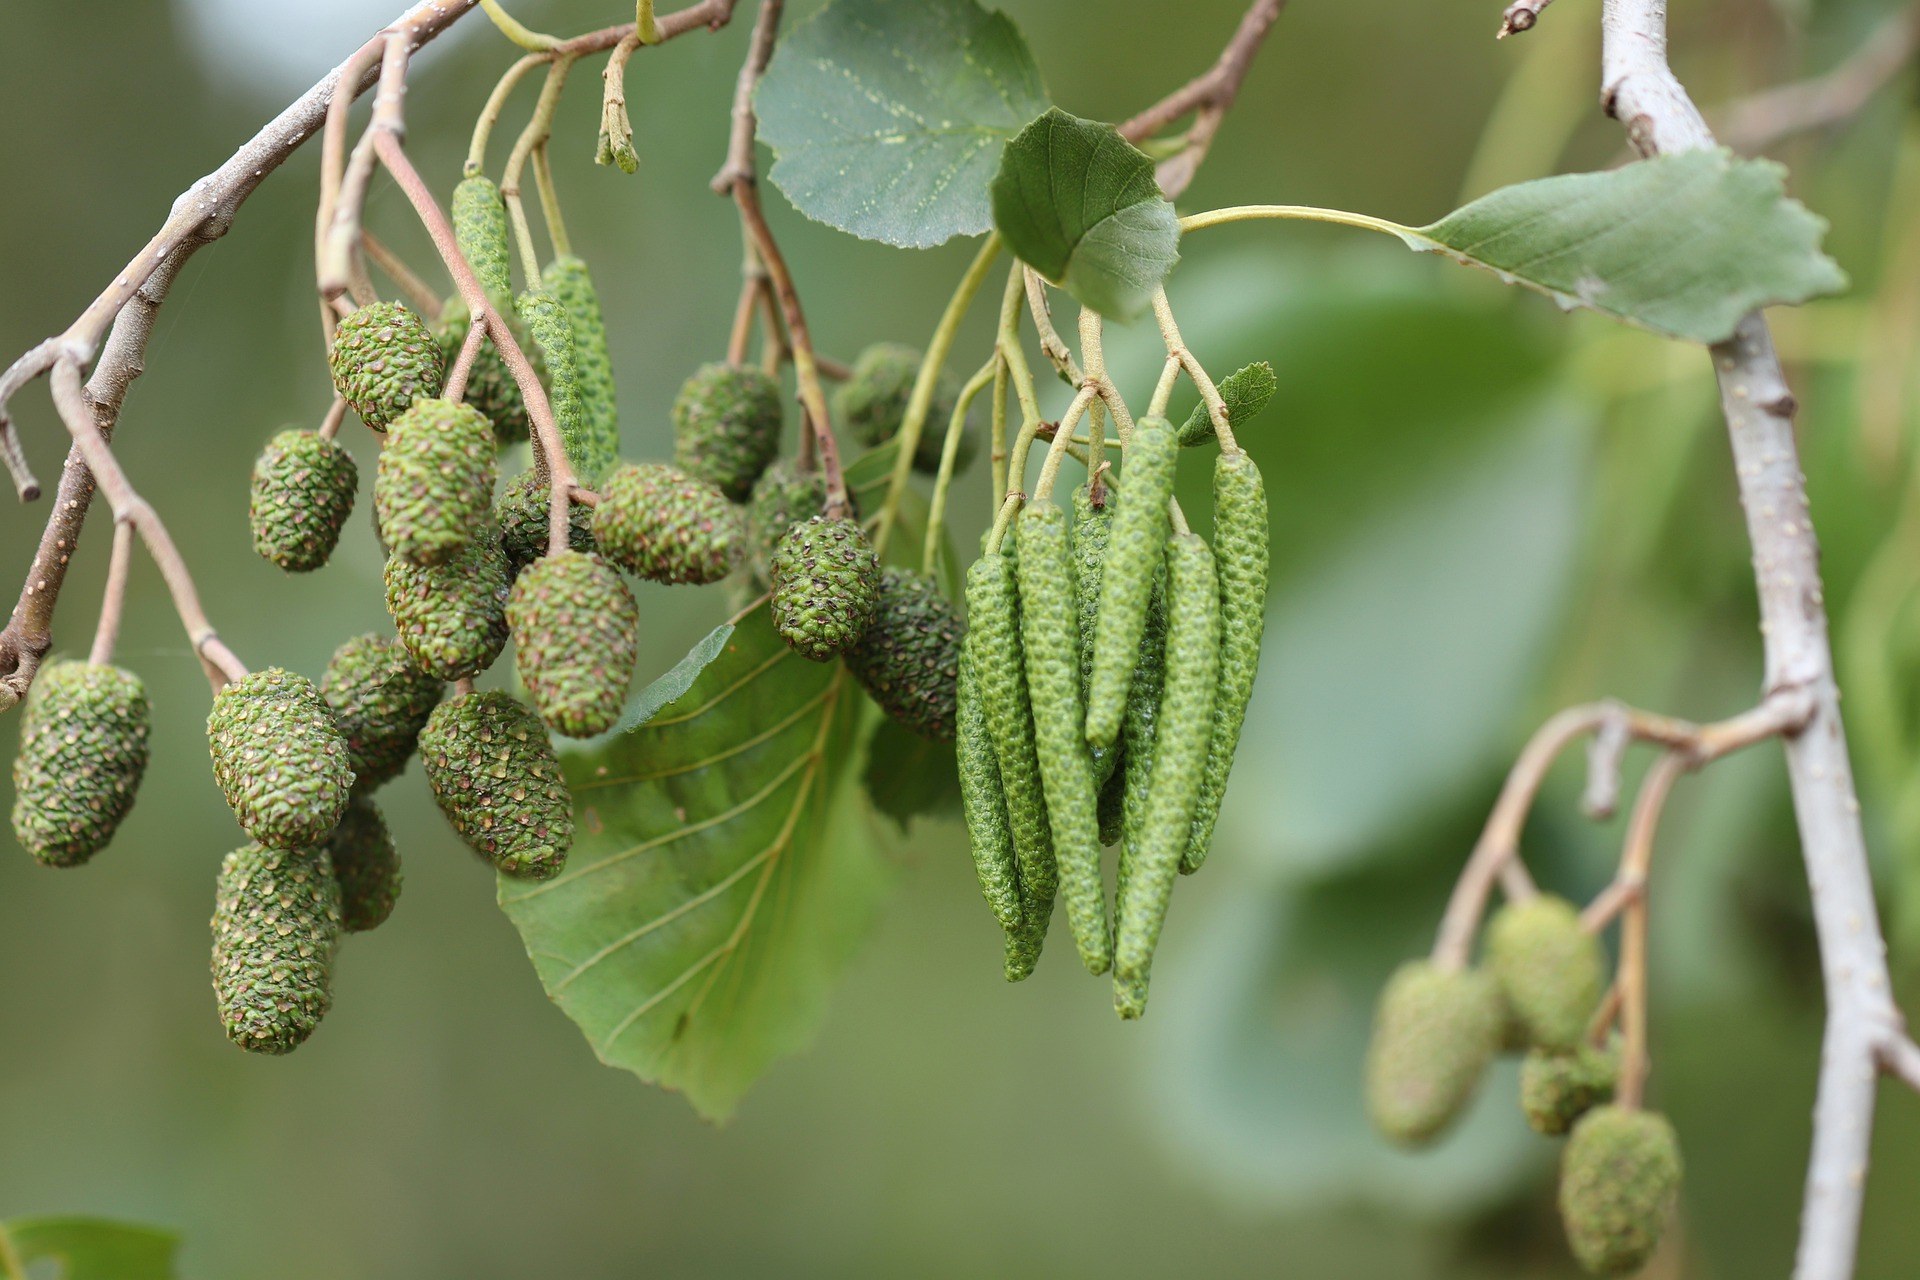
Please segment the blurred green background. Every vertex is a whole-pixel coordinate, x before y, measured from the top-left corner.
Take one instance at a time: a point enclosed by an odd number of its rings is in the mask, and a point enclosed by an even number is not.
[[[238,836],[205,767],[205,684],[149,567],[140,561],[120,656],[149,682],[158,748],[140,801],[113,848],[82,872],[48,873],[0,836],[0,1216],[89,1212],[178,1228],[187,1277],[1242,1275],[1409,1280],[1570,1275],[1552,1207],[1552,1147],[1519,1124],[1510,1074],[1492,1080],[1468,1125],[1433,1154],[1392,1154],[1363,1127],[1356,1079],[1371,995],[1392,964],[1421,948],[1513,751],[1553,707],[1606,694],[1696,718],[1734,713],[1755,697],[1760,657],[1745,544],[1703,357],[1337,228],[1242,226],[1194,238],[1171,286],[1189,341],[1216,372],[1270,358],[1282,393],[1247,436],[1273,495],[1276,577],[1265,669],[1209,873],[1182,886],[1145,1023],[1124,1027],[1063,952],[1010,989],[955,825],[916,825],[883,920],[837,992],[816,1048],[773,1069],[724,1130],[594,1057],[542,991],[484,873],[451,835],[413,772],[382,797],[408,869],[396,919],[342,948],[334,1012],[298,1055],[261,1061],[231,1049],[214,1019],[205,960],[214,868]],[[158,224],[172,199],[386,18],[398,0],[262,5],[250,0],[15,0],[0,49],[0,353],[60,330]],[[1841,131],[1784,144],[1797,192],[1828,218],[1852,294],[1778,319],[1796,389],[1862,788],[1902,977],[1914,975],[1920,544],[1912,357],[1920,337],[1920,130],[1904,80]],[[1649,1275],[1783,1276],[1793,1243],[1821,1014],[1816,964],[1778,750],[1764,747],[1683,784],[1664,832],[1654,891],[1654,1100],[1677,1121],[1689,1165],[1680,1227]],[[1337,205],[1420,223],[1497,184],[1614,160],[1620,135],[1598,112],[1593,0],[1565,0],[1527,38],[1495,43],[1498,3],[1294,0],[1182,208],[1265,200]],[[358,511],[331,566],[291,580],[248,551],[245,481],[258,446],[283,423],[317,423],[329,396],[310,290],[315,156],[305,150],[250,201],[230,238],[193,259],[168,302],[117,442],[132,477],[168,518],[224,635],[244,657],[317,675],[338,640],[386,624],[370,521]],[[628,455],[662,455],[678,382],[723,347],[740,261],[734,217],[703,185],[719,161],[746,23],[637,57],[627,89],[644,162],[637,179],[591,166],[598,78],[582,69],[563,108],[556,160],[573,230],[609,308]],[[1239,13],[1239,0],[1009,0],[1062,106],[1122,118],[1208,63]],[[971,247],[907,255],[806,224],[767,192],[821,348],[847,359],[869,340],[925,335]],[[1884,3],[1702,0],[1675,14],[1679,70],[1709,105],[1832,64],[1871,31]],[[451,188],[472,117],[511,52],[477,15],[419,59],[409,141],[428,176]],[[1920,1103],[1889,1088],[1877,1139],[1860,1276],[1920,1274]],[[1545,796],[1526,846],[1544,881],[1571,894],[1605,882],[1621,830],[1581,820],[1571,762]],[[721,593],[646,591],[642,674],[664,669],[725,612]],[[95,518],[62,604],[59,650],[84,652],[105,557],[106,521]],[[521,18],[563,32],[621,20],[612,0],[520,0]],[[49,487],[65,444],[39,390],[18,402],[25,442]],[[1151,386],[1156,338],[1138,327],[1109,342],[1130,396]],[[6,573],[24,570],[45,509],[0,506]],[[425,266],[398,193],[379,187],[372,221]],[[966,546],[987,505],[979,467],[954,499]],[[987,336],[976,315],[955,364],[975,368]]]

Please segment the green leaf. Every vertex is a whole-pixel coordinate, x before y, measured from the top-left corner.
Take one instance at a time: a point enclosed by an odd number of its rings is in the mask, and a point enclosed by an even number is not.
[[[619,720],[612,729],[587,741],[584,745],[600,745],[612,736],[630,732],[649,722],[665,707],[684,695],[701,672],[721,654],[734,630],[734,624],[728,621],[716,627],[704,637],[676,664],[641,690],[628,704]]]
[[[1126,320],[1143,311],[1178,258],[1179,222],[1172,205],[1160,193],[1152,161],[1120,136],[1112,126],[1076,117],[1054,108],[1022,130],[1007,146],[992,184],[993,222],[1013,253],[1086,305],[1111,319]]]
[[[1669,336],[1709,343],[1729,337],[1740,318],[1760,306],[1799,303],[1846,288],[1846,275],[1819,248],[1827,223],[1784,193],[1785,168],[1770,161],[1737,159],[1725,151],[1700,151],[1660,157],[1604,172],[1556,176],[1502,188],[1414,233],[1429,247],[1554,297],[1563,307],[1587,307]]]
[[[782,38],[755,95],[760,135],[777,156],[769,175],[801,213],[859,237],[920,249],[991,227],[987,189],[1006,141],[1048,106],[1040,75],[1023,37],[1011,20],[970,0],[833,0]]]
[[[1242,425],[1261,413],[1278,389],[1278,379],[1270,362],[1262,361],[1240,368],[1218,383],[1216,388],[1227,407],[1229,422],[1236,436]],[[1216,431],[1205,402],[1197,403],[1180,428],[1179,436],[1182,446],[1197,446],[1215,438]]]
[[[934,742],[907,729],[880,713],[867,745],[867,762],[861,780],[875,809],[892,819],[905,832],[912,817],[958,818],[960,811],[960,795],[955,747],[952,743]]]
[[[729,1116],[753,1081],[776,1059],[806,1047],[824,1012],[828,988],[867,927],[888,874],[870,839],[869,822],[852,766],[860,700],[840,663],[812,664],[790,651],[775,635],[763,604],[738,619],[724,650],[668,709],[633,732],[563,756],[580,829],[564,874],[540,884],[501,878],[498,900],[524,941],[547,994],[576,1022],[601,1060],[686,1095],[699,1114],[718,1121]]]
[[[59,1280],[175,1280],[174,1258],[179,1242],[176,1234],[156,1228],[86,1217],[51,1217],[13,1220],[0,1224],[0,1272],[8,1273],[8,1280],[17,1280],[12,1263],[26,1265],[41,1261],[56,1262]]]

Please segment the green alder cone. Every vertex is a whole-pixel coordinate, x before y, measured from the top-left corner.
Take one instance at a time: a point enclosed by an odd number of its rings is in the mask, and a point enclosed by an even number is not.
[[[599,478],[589,470],[597,459],[597,445],[593,442],[580,390],[578,356],[571,317],[559,299],[545,288],[525,290],[516,301],[516,311],[541,354],[547,374],[548,398],[568,462],[584,484],[593,485]]]
[[[999,924],[1010,936],[1018,933],[1022,923],[1020,888],[1006,798],[979,689],[969,658],[963,646],[958,668],[956,750],[963,812],[977,877],[984,897]]]
[[[509,298],[512,294],[511,270],[512,256],[509,214],[501,191],[490,178],[475,173],[456,185],[450,200],[449,211],[458,249],[469,265],[482,288],[491,298]]]
[[[847,380],[834,393],[833,412],[861,444],[872,449],[893,438],[902,426],[923,357],[922,352],[904,344],[885,342],[869,346],[857,357]],[[935,389],[915,452],[913,466],[927,475],[937,472],[944,443],[944,429],[951,419],[959,397],[959,384],[951,374],[943,370],[935,385]],[[971,435],[963,432],[955,461],[956,474],[968,465],[978,445]]]
[[[610,729],[619,718],[636,663],[639,614],[632,592],[617,572],[598,556],[570,551],[535,561],[516,580],[506,610],[515,641],[517,665],[530,702],[543,720],[556,731],[570,737],[589,737]]]
[[[1530,1127],[1543,1135],[1554,1136],[1565,1134],[1579,1118],[1594,1107],[1611,1101],[1618,1075],[1618,1054],[1611,1046],[1605,1050],[1582,1045],[1567,1053],[1534,1048],[1526,1053],[1520,1070],[1520,1103]]]
[[[753,493],[756,482],[777,456],[783,425],[780,389],[774,379],[758,368],[712,363],[701,366],[683,385],[672,408],[676,464],[693,476],[707,480],[736,502],[746,501]]]
[[[398,555],[389,557],[385,570],[386,602],[402,645],[422,671],[442,681],[475,677],[492,665],[504,648],[508,635],[505,607],[512,580],[497,537],[487,534],[477,538],[444,565],[420,566]]]
[[[1562,1157],[1558,1204],[1575,1259],[1592,1275],[1625,1275],[1639,1270],[1653,1255],[1675,1206],[1683,1171],[1676,1133],[1663,1115],[1608,1105],[1591,1110],[1576,1123]]]
[[[1523,902],[1503,906],[1486,926],[1485,965],[1495,975],[1529,1045],[1565,1052],[1579,1045],[1607,984],[1606,959],[1600,940],[1581,926],[1578,909],[1558,895],[1542,894]]]
[[[1465,1111],[1487,1066],[1500,1048],[1506,1013],[1496,980],[1489,974],[1473,970],[1447,972],[1424,959],[1401,965],[1381,993],[1366,1061],[1366,1096],[1370,1117],[1381,1134],[1402,1146],[1415,1147],[1430,1143]]]
[[[853,647],[865,632],[877,605],[881,576],[878,558],[857,519],[817,516],[792,526],[776,547],[771,561],[771,614],[776,630],[791,648],[812,661],[828,661]]]
[[[1006,977],[1016,982],[1030,975],[1039,960],[1058,887],[1058,872],[1043,789],[1021,641],[1014,566],[1003,552],[983,554],[968,571],[966,594],[968,619],[963,651],[975,674],[1002,785],[1013,839],[1021,896],[1021,926],[1007,941]]]
[[[574,835],[572,801],[548,733],[535,715],[507,693],[488,691],[458,696],[439,705],[421,735],[420,748],[427,779],[438,804],[460,838],[505,875],[542,881],[561,872]]]
[[[332,965],[341,929],[340,888],[325,847],[272,848],[255,843],[228,854],[220,867],[213,920],[212,975],[220,1019],[229,1039],[244,1050],[270,1054],[287,1054],[308,1039],[332,1003]]]
[[[214,776],[244,832],[259,844],[282,849],[307,848],[321,843],[339,821],[354,782],[347,744],[319,690],[306,678],[279,668],[265,668],[226,685],[215,698],[207,722]]]
[[[1089,485],[1080,485],[1073,494],[1072,566],[1078,609],[1079,665],[1081,679],[1081,703],[1085,706],[1090,684],[1094,635],[1104,563],[1111,532],[1112,513],[1111,492],[1103,488],[1101,505],[1095,507]],[[1114,773],[1119,754],[1117,744],[1091,751],[1095,778],[1103,788]]]
[[[576,388],[583,418],[578,458],[569,448],[569,456],[583,484],[596,485],[617,462],[619,439],[616,391],[606,328],[598,296],[584,260],[571,255],[560,255],[545,268],[542,281],[559,300],[571,321],[576,370]]]
[[[419,732],[443,695],[443,681],[421,670],[398,640],[375,634],[365,634],[345,641],[335,650],[322,677],[320,691],[347,746],[349,764],[355,775],[355,792],[363,795],[399,775],[415,750]]]
[[[752,535],[757,545],[770,553],[792,525],[820,514],[826,505],[827,493],[824,477],[816,470],[802,473],[791,461],[779,460],[769,466],[754,485],[749,508]]]
[[[374,492],[380,530],[390,553],[424,565],[443,564],[485,531],[496,478],[496,449],[492,425],[475,407],[439,399],[421,399],[395,421],[378,461]]]
[[[745,532],[741,513],[717,489],[665,463],[622,465],[604,481],[592,529],[601,554],[619,567],[644,578],[660,582],[702,584],[723,580],[734,568],[744,550]]]
[[[249,518],[254,550],[263,558],[289,572],[308,572],[328,562],[357,495],[358,473],[353,458],[336,443],[307,430],[289,429],[274,436],[254,464],[250,485]]]
[[[1120,904],[1114,966],[1116,1009],[1124,1019],[1143,1016],[1152,962],[1188,838],[1204,770],[1217,691],[1220,617],[1217,575],[1211,550],[1197,534],[1177,534],[1167,545],[1167,627],[1163,684],[1138,839],[1129,859],[1125,895]]]
[[[143,683],[135,673],[111,665],[63,661],[46,667],[36,677],[22,719],[20,744],[12,772],[15,794],[11,820],[17,841],[42,864],[54,867],[79,866],[107,845],[132,806],[149,759],[150,707]]]
[[[1147,417],[1138,421],[1123,464],[1124,489],[1117,494],[1096,622],[1086,731],[1089,744],[1098,748],[1110,746],[1119,733],[1132,674],[1137,663],[1154,577],[1164,556],[1170,530],[1169,504],[1180,446],[1165,418]]]
[[[390,917],[402,888],[401,863],[383,815],[372,800],[357,794],[325,844],[339,890],[341,927],[347,932],[365,932],[377,927]]]
[[[507,560],[510,574],[517,576],[525,567],[546,554],[549,540],[551,486],[534,472],[525,472],[508,482],[493,505],[493,520],[499,531],[500,546]],[[572,551],[590,553],[598,551],[593,532],[594,508],[580,502],[569,502],[569,546]]]
[[[1049,501],[1026,505],[1018,517],[1020,550],[1016,570],[1020,601],[1021,637],[1042,780],[1065,911],[1083,964],[1093,974],[1105,973],[1114,961],[1114,945],[1101,876],[1097,808],[1098,786],[1084,738],[1076,597],[1066,512]]]
[[[371,430],[382,433],[419,398],[439,396],[444,386],[445,365],[432,334],[413,311],[397,302],[375,302],[340,319],[330,354],[330,366],[336,390]]]
[[[1223,452],[1216,460],[1214,482],[1215,519],[1214,546],[1219,572],[1221,607],[1220,687],[1217,695],[1208,759],[1195,809],[1189,845],[1181,863],[1182,874],[1195,872],[1207,857],[1255,683],[1264,631],[1269,565],[1268,511],[1263,479],[1248,454]]]
[[[505,445],[529,440],[532,424],[518,383],[490,336],[483,338],[469,374],[463,400],[484,414],[492,425],[497,443]],[[473,319],[464,301],[457,294],[447,299],[433,332],[447,370],[451,371],[465,340]],[[523,353],[528,357],[536,377],[545,380],[544,359],[515,312],[508,294],[493,298],[493,305],[507,323]]]
[[[865,633],[843,656],[848,669],[887,715],[921,736],[940,742],[956,739],[958,661],[963,627],[957,611],[927,575],[891,567],[883,569],[877,606]]]

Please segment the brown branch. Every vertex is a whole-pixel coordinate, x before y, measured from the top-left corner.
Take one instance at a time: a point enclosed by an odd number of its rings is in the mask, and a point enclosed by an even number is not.
[[[23,503],[35,502],[41,494],[41,487],[31,468],[13,423],[9,421],[0,421],[0,459],[4,464],[15,487],[18,499]]]
[[[95,666],[106,665],[112,661],[123,617],[126,586],[129,574],[134,528],[128,521],[116,521],[107,578],[103,593],[101,609],[89,658],[90,663]]]
[[[1495,36],[1499,39],[1529,30],[1535,25],[1540,14],[1551,4],[1553,0],[1514,0],[1503,12],[1501,25]]]
[[[474,364],[486,334],[486,326],[476,319],[470,321],[467,333],[444,383],[443,396],[449,401],[457,404],[463,401]]]
[[[393,283],[408,304],[430,325],[440,320],[443,309],[442,297],[390,247],[370,231],[363,231],[362,239],[367,255]]]
[[[1869,34],[1854,53],[1822,75],[1755,94],[1716,111],[1718,140],[1736,151],[1760,152],[1795,134],[1832,127],[1852,118],[1911,61],[1920,46],[1920,8],[1908,8],[1889,17]]]
[[[1645,887],[1659,821],[1672,788],[1679,775],[1695,765],[1684,752],[1670,750],[1662,754],[1644,778],[1630,819],[1618,880],[1633,889],[1626,901],[1616,985],[1619,991],[1623,1040],[1615,1100],[1629,1110],[1642,1104],[1649,1065],[1647,1030],[1647,975],[1648,917]]]
[[[1244,15],[1236,31],[1211,68],[1119,126],[1120,134],[1134,144],[1149,138],[1183,116],[1209,107],[1223,109],[1231,105],[1262,42],[1284,7],[1286,0],[1254,0]]]

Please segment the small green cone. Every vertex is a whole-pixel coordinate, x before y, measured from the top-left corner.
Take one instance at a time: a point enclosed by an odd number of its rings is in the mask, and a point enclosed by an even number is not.
[[[1383,1135],[1404,1146],[1422,1146],[1444,1131],[1465,1109],[1500,1043],[1505,1015],[1497,985],[1490,975],[1477,971],[1447,972],[1422,959],[1403,964],[1390,979],[1380,997],[1366,1063],[1366,1093],[1370,1117]]]
[[[712,363],[701,366],[683,385],[671,411],[676,443],[675,463],[689,474],[713,484],[734,502],[746,501],[757,480],[777,456],[782,428],[782,406],[779,385],[759,368]]]
[[[1522,1061],[1520,1076],[1520,1104],[1529,1124],[1535,1131],[1548,1136],[1564,1135],[1585,1112],[1612,1099],[1618,1072],[1618,1054],[1613,1048],[1598,1049],[1582,1044],[1570,1052],[1530,1049]]]
[[[445,564],[421,567],[397,555],[390,557],[385,568],[386,601],[402,644],[422,671],[443,681],[474,677],[489,667],[504,648],[508,633],[504,606],[512,584],[497,536],[482,535]]]
[[[366,932],[385,922],[392,913],[403,884],[399,858],[383,815],[372,800],[356,795],[327,841],[327,850],[339,888],[342,929],[348,932]]]
[[[508,618],[515,640],[517,665],[530,701],[547,725],[569,737],[589,737],[609,729],[618,720],[637,659],[638,610],[631,591],[618,573],[597,556],[570,551],[537,560],[518,577],[508,603]]]
[[[382,433],[419,398],[439,396],[444,385],[445,367],[432,334],[414,313],[401,303],[386,301],[359,308],[340,320],[329,358],[335,389],[369,428]]]
[[[354,459],[336,443],[309,431],[290,429],[276,434],[256,461],[251,478],[249,514],[254,551],[288,572],[308,572],[326,563],[337,544],[341,530],[354,505],[358,480]]]
[[[215,698],[207,721],[214,776],[243,830],[258,843],[280,849],[308,848],[321,843],[339,821],[354,781],[346,744],[317,688],[306,678],[279,668],[267,668],[227,684]]]
[[[419,733],[443,693],[442,681],[420,670],[399,641],[371,633],[348,640],[335,650],[319,688],[346,743],[357,794],[365,794],[400,774],[414,751]]]
[[[331,1005],[331,967],[341,927],[340,890],[325,847],[273,848],[252,844],[228,854],[220,869],[213,920],[212,975],[220,1017],[229,1039],[244,1050],[272,1054],[288,1053],[308,1038]]]
[[[527,472],[514,478],[503,489],[493,508],[494,519],[499,529],[500,544],[512,575],[517,575],[528,565],[547,553],[550,512],[550,486],[535,473]],[[581,502],[569,502],[569,546],[574,551],[591,553],[598,549],[593,534],[594,509]]]
[[[903,422],[923,357],[921,352],[904,344],[883,342],[869,346],[858,355],[848,378],[835,392],[834,412],[862,445],[876,447],[895,437]],[[913,467],[930,475],[938,470],[946,429],[958,401],[959,383],[945,370],[938,379],[915,452]],[[963,433],[955,464],[956,473],[965,469],[977,446],[971,434]]]
[[[34,681],[22,721],[20,745],[13,766],[15,796],[11,821],[17,841],[42,864],[54,867],[79,866],[107,845],[131,808],[149,759],[150,709],[142,681],[132,672],[110,665],[64,661],[44,668]]]
[[[485,530],[496,477],[496,447],[492,427],[482,414],[471,406],[438,399],[421,399],[395,421],[379,458],[374,489],[379,528],[390,553],[424,565],[443,564]]]
[[[857,519],[817,516],[792,526],[774,550],[771,567],[771,613],[777,631],[790,647],[811,660],[825,662],[850,649],[864,634],[876,607],[881,577],[878,559]]]
[[[1669,1122],[1659,1114],[1604,1105],[1589,1112],[1576,1123],[1562,1157],[1559,1194],[1561,1214],[1575,1259],[1591,1274],[1607,1276],[1627,1275],[1640,1269],[1653,1255],[1676,1203],[1683,1167],[1676,1136]]]
[[[571,797],[546,729],[532,712],[504,692],[486,691],[455,697],[437,707],[419,741],[428,782],[442,810],[462,840],[506,875],[536,880],[547,879],[561,871],[574,833]]]
[[[886,714],[921,736],[940,742],[953,741],[956,732],[958,663],[963,625],[954,607],[927,576],[893,567],[883,569],[878,605],[864,634],[844,655],[848,669]]]
[[[1606,988],[1606,960],[1598,938],[1582,929],[1577,908],[1556,895],[1542,894],[1528,900],[1503,906],[1486,926],[1485,963],[1500,984],[1507,1001],[1532,1046],[1567,1052],[1579,1044]]]
[[[664,463],[622,465],[604,481],[594,519],[594,535],[601,554],[620,568],[657,582],[701,584],[715,582],[730,574],[744,549],[745,533],[741,513],[714,487]]]
[[[825,480],[817,470],[803,473],[790,461],[782,459],[769,466],[754,486],[749,508],[751,531],[756,545],[770,553],[791,526],[821,513],[826,504],[827,494]]]

